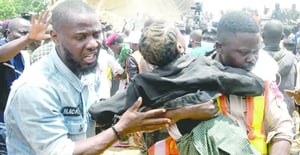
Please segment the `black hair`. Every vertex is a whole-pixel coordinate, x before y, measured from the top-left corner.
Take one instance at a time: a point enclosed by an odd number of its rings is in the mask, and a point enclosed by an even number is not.
[[[17,29],[19,27],[20,23],[26,22],[26,24],[27,22],[29,26],[30,22],[27,20],[23,18],[19,17],[15,18],[10,20],[8,26],[7,24],[7,29],[11,31],[13,31]]]
[[[273,20],[266,22],[263,29],[263,33],[262,34],[265,45],[266,46],[268,46],[276,44],[278,45],[280,42],[282,38],[283,34],[283,25],[281,21],[277,20]]]
[[[52,11],[52,21],[53,29],[57,31],[60,30],[59,24],[68,22],[68,20],[72,19],[77,16],[76,15],[76,14],[85,13],[96,14],[96,12],[86,3],[81,0],[67,0],[60,2]]]
[[[288,37],[292,32],[292,27],[288,25],[284,25],[283,28],[283,32],[286,37]]]
[[[202,31],[202,35],[205,34],[211,34],[216,35],[217,33],[217,29],[212,27],[208,27],[210,28],[207,28]]]
[[[160,67],[166,65],[174,60],[180,56],[179,52],[177,52],[177,36],[179,32],[175,26],[175,25],[164,23],[156,22],[144,28],[141,37],[139,44],[139,48],[145,60],[149,63],[153,65],[160,66]]]
[[[220,20],[218,24],[217,33],[217,40],[222,43],[229,41],[227,40],[232,38],[227,36],[231,35],[229,36],[233,36],[237,33],[259,33],[260,31],[259,26],[253,17],[249,14],[245,12],[241,11],[233,11],[224,15]]]

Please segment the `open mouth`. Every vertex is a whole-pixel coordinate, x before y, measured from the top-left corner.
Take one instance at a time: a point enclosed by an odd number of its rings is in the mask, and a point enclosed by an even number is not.
[[[96,60],[96,54],[88,54],[90,55],[86,55],[84,58],[84,61],[89,64],[94,63]]]

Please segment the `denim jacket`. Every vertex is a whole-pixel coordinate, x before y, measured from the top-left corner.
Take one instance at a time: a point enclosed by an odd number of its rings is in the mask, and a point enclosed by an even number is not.
[[[5,112],[5,119],[7,130],[7,147],[8,153],[13,155],[24,154],[32,155],[37,154],[62,154],[64,155],[73,154],[75,145],[74,141],[84,139],[95,134],[94,130],[95,126],[95,122],[91,120],[87,110],[96,100],[100,84],[99,78],[99,74],[93,73],[84,76],[80,79],[68,69],[58,56],[54,48],[47,57],[46,56],[40,61],[36,63],[25,71],[21,77],[13,84]]]

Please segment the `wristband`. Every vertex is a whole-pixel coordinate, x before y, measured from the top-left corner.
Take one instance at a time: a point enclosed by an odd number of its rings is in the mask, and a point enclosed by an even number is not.
[[[118,140],[121,140],[122,139],[119,132],[116,130],[114,126],[111,127]]]

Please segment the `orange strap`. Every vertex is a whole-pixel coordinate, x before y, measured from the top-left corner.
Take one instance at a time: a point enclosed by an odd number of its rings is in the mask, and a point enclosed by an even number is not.
[[[171,137],[169,135],[169,137],[163,140],[157,142],[151,146],[148,150],[148,154],[151,155],[179,155],[179,153],[178,149],[176,145],[176,141]]]
[[[223,95],[219,97],[220,102],[219,100],[218,104],[219,102],[219,107],[221,108],[221,112],[224,113],[222,114],[226,116],[228,113],[227,99],[226,96]]]

